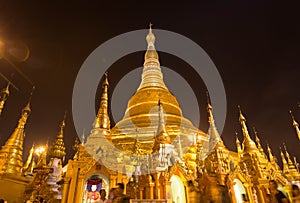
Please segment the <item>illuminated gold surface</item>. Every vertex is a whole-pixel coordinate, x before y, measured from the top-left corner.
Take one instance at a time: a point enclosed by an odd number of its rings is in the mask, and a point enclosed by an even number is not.
[[[50,158],[57,158],[62,159],[64,158],[66,154],[65,149],[66,149],[64,143],[64,130],[66,123],[65,125],[66,114],[63,120],[60,125],[60,129],[55,141],[54,141],[53,145],[50,150],[49,153]]]
[[[12,174],[21,175],[21,170],[23,166],[23,162],[22,158],[23,154],[23,141],[25,136],[24,129],[28,118],[31,111],[30,108],[30,104],[28,101],[28,104],[23,108],[21,118],[20,118],[17,126],[14,131],[6,142],[5,144],[0,151],[0,174],[10,173]]]
[[[109,86],[107,73],[106,72],[104,81],[102,85],[102,93],[101,97],[100,106],[95,120],[93,126],[94,129],[98,128],[105,129],[110,129],[110,121],[108,113],[108,86]]]
[[[256,144],[255,143],[251,138],[248,131],[246,124],[246,120],[241,111],[240,109],[240,111],[239,120],[242,127],[242,131],[244,136],[243,145],[243,151],[247,153],[250,152],[250,153],[252,152],[256,152],[257,148]]]
[[[204,139],[207,135],[195,127],[193,125],[189,120],[183,117],[181,109],[174,95],[168,90],[163,81],[163,77],[158,59],[158,55],[155,49],[154,42],[155,42],[155,38],[151,28],[146,38],[148,45],[148,49],[145,54],[145,60],[141,84],[136,92],[129,101],[123,119],[117,123],[111,131],[110,137],[113,143],[119,148],[130,153],[134,153],[133,147],[135,138],[138,130],[138,135],[140,139],[142,149],[148,153],[151,153],[153,145],[154,137],[157,133],[157,126],[159,125],[158,106],[157,104],[159,100],[163,104],[163,109],[165,117],[165,128],[172,142],[176,136],[180,134],[183,140],[188,138],[190,136],[201,135]]]

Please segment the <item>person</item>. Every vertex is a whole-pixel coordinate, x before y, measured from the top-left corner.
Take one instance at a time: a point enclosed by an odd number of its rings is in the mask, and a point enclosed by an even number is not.
[[[0,199],[0,203],[4,203],[5,202],[4,199]]]
[[[100,192],[100,199],[99,203],[106,203],[107,201],[106,197],[106,193],[105,189],[101,189]]]
[[[296,185],[292,185],[292,199],[294,203],[300,203],[300,191],[298,186]]]
[[[115,196],[116,188],[111,188],[109,194],[108,199],[106,203],[112,203],[113,200]]]
[[[130,202],[130,198],[124,194],[124,190],[125,188],[123,183],[117,183],[116,195],[113,200],[112,202],[115,203],[128,203]]]
[[[271,180],[269,183],[269,187],[271,195],[271,202],[274,203],[289,203],[289,201],[287,197],[279,190],[278,189],[278,185],[276,181],[275,180]]]

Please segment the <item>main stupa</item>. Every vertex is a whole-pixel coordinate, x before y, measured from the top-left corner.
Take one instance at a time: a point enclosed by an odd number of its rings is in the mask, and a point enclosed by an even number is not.
[[[150,26],[149,32],[146,38],[148,45],[146,53],[145,53],[143,70],[141,82],[139,87],[129,101],[123,119],[121,120],[111,129],[110,138],[114,145],[123,151],[130,153],[135,153],[134,143],[136,143],[136,138],[138,138],[140,144],[140,148],[144,155],[151,153],[155,136],[159,133],[158,130],[159,123],[158,102],[160,101],[163,106],[164,117],[166,130],[172,141],[176,140],[177,137],[180,136],[181,142],[187,145],[182,147],[188,147],[194,142],[195,138],[199,139],[206,140],[207,135],[192,124],[193,123],[182,115],[182,111],[175,96],[169,91],[163,80],[163,75],[160,67],[159,56],[155,48],[155,37]]]

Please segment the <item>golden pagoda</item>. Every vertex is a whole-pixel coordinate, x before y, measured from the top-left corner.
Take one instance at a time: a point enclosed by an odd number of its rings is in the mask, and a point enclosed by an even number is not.
[[[17,126],[11,135],[6,142],[2,147],[0,151],[0,196],[12,202],[23,202],[25,188],[31,180],[25,177],[24,177],[22,173],[23,165],[23,143],[25,136],[25,127],[26,123],[31,111],[30,106],[30,100],[22,111],[21,118],[20,118]]]
[[[192,136],[201,135],[202,140],[206,138],[206,134],[197,128],[187,119],[183,117],[181,109],[175,96],[167,88],[163,80],[163,75],[160,67],[159,56],[155,48],[155,37],[150,26],[149,32],[146,38],[148,45],[144,60],[144,65],[141,82],[136,92],[129,100],[123,119],[114,126],[111,131],[110,138],[115,145],[116,146],[123,151],[130,153],[134,153],[132,145],[134,143],[136,128],[139,132],[139,137],[141,137],[141,147],[147,154],[151,153],[153,140],[153,135],[156,133],[159,120],[158,108],[157,104],[159,100],[163,105],[164,114],[166,122],[166,130],[173,142],[176,136],[180,134],[182,140],[186,140],[188,136]]]
[[[240,139],[238,133],[232,136],[237,148],[237,152],[229,150],[222,139],[223,135],[218,131],[214,118],[213,107],[208,99],[207,108],[209,129],[206,133],[194,126],[191,121],[184,117],[177,99],[169,90],[164,82],[159,60],[159,56],[155,48],[155,37],[151,26],[146,37],[147,45],[147,50],[145,54],[143,71],[140,85],[129,101],[123,118],[112,127],[109,115],[109,88],[108,73],[103,77],[102,90],[99,108],[94,121],[91,125],[92,129],[87,135],[82,134],[81,141],[76,137],[74,148],[76,152],[72,159],[67,160],[67,164],[63,165],[65,155],[64,132],[66,123],[64,118],[60,125],[56,138],[48,152],[45,148],[36,155],[39,159],[35,164],[34,147],[33,145],[24,165],[22,158],[23,150],[24,128],[30,111],[29,104],[24,108],[17,127],[0,151],[0,196],[12,202],[33,201],[36,196],[43,196],[47,201],[67,203],[84,203],[99,202],[99,189],[105,189],[107,193],[119,183],[123,183],[125,187],[124,193],[130,198],[132,203],[150,202],[167,203],[241,203],[245,202],[256,203],[267,203],[269,191],[269,180],[276,180],[290,199],[289,183],[300,184],[300,175],[297,161],[293,163],[285,145],[285,153],[281,151],[281,157],[283,161],[283,171],[279,166],[276,158],[272,153],[271,146],[267,146],[268,157],[262,145],[258,132],[254,129],[255,140],[248,129],[246,119],[239,107],[238,119],[241,127],[243,139]],[[292,115],[293,125],[298,133],[298,124]],[[18,194],[10,193],[11,188],[17,190]],[[24,194],[30,190],[30,194]]]
[[[25,126],[28,118],[31,111],[30,106],[30,102],[28,102],[28,104],[23,108],[22,113],[17,126],[14,131],[6,142],[5,144],[0,151],[0,174],[15,174],[20,176],[21,175],[21,171],[23,167],[23,158],[22,160],[23,152],[23,143],[25,135]]]
[[[103,82],[100,106],[91,131],[87,138],[83,137],[81,144],[76,144],[76,153],[73,159],[68,161],[62,183],[63,192],[62,203],[85,203],[97,200],[89,198],[96,192],[90,190],[90,184],[96,184],[100,183],[107,192],[119,182],[124,183],[126,193],[134,203],[145,201],[174,203],[192,203],[196,202],[207,203],[211,202],[224,203],[228,202],[241,203],[246,199],[252,203],[267,202],[268,186],[269,180],[274,179],[284,188],[287,184],[291,173],[282,172],[269,146],[268,148],[269,158],[265,153],[260,141],[258,134],[255,129],[255,142],[251,137],[246,124],[246,120],[240,109],[239,118],[244,140],[241,145],[237,133],[236,138],[237,152],[231,151],[226,147],[216,127],[210,102],[207,107],[209,128],[207,134],[197,128],[187,119],[183,117],[181,109],[175,97],[168,89],[163,80],[163,75],[160,68],[159,56],[155,48],[155,38],[151,26],[146,37],[148,45],[144,60],[144,66],[140,86],[128,102],[124,116],[114,127],[110,128],[110,121],[108,111],[108,77],[106,73]],[[300,171],[294,170],[289,160],[289,165],[286,170],[293,170],[293,181],[300,181],[298,175]],[[181,144],[188,142],[188,146]]]

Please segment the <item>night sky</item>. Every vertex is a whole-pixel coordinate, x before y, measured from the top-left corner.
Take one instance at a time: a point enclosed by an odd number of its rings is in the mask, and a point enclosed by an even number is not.
[[[84,61],[94,49],[104,42],[120,34],[130,31],[148,28],[149,22],[154,23],[153,28],[173,31],[189,38],[201,46],[213,60],[223,80],[227,97],[227,117],[222,137],[226,146],[230,149],[236,151],[235,142],[235,131],[239,131],[239,139],[243,139],[238,119],[238,104],[242,107],[252,138],[254,135],[252,127],[256,127],[264,147],[269,143],[274,153],[279,159],[279,148],[285,142],[292,157],[297,156],[300,162],[300,141],[297,137],[288,110],[292,110],[296,118],[300,123],[300,108],[296,106],[300,99],[299,89],[300,65],[299,57],[300,49],[300,31],[298,6],[291,3],[276,3],[272,1],[222,1],[182,2],[128,1],[91,1],[85,2],[71,1],[63,3],[59,1],[20,1],[0,1],[0,39],[5,45],[5,58],[0,60],[0,72],[12,80],[19,90],[11,88],[11,93],[0,119],[0,144],[3,145],[14,129],[20,116],[21,110],[27,102],[33,83],[36,88],[32,100],[32,113],[26,127],[26,136],[24,144],[24,156],[26,157],[29,149],[33,142],[37,145],[45,144],[48,138],[50,145],[55,138],[65,111],[67,111],[67,125],[65,131],[65,142],[69,159],[74,153],[72,149],[76,134],[72,118],[72,94],[75,78]],[[201,114],[200,129],[206,132],[208,127],[206,112],[206,88],[201,79],[194,76],[191,67],[180,59],[165,53],[159,53],[161,65],[168,67],[180,74],[188,81],[197,96]],[[129,71],[142,66],[144,52],[138,52],[122,58],[109,68],[110,94],[120,79]],[[24,46],[30,50],[30,56],[26,61],[22,61],[25,50]],[[6,86],[6,81],[1,77],[0,82],[1,87]],[[99,98],[98,94],[95,108],[98,108]]]

